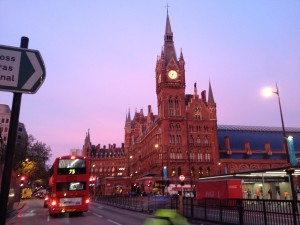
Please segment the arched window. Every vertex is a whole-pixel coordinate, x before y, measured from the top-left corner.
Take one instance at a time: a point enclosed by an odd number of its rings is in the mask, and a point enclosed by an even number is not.
[[[191,169],[191,176],[194,177],[195,177],[195,168],[193,166]]]
[[[182,175],[182,172],[181,167],[178,167],[178,176]]]
[[[208,137],[206,135],[204,139],[204,143],[207,147],[209,144]]]
[[[189,142],[191,144],[195,143],[194,142],[194,139],[192,135],[190,135]]]
[[[176,95],[174,102],[175,106],[175,115],[177,116],[181,115],[180,114],[179,104],[178,99]]]
[[[196,141],[197,145],[200,145],[201,141],[200,139],[200,135],[197,135],[197,137]]]
[[[175,144],[179,144],[179,135],[176,135],[176,137]]]
[[[210,176],[210,171],[211,171],[210,167],[207,167],[207,171],[205,172],[207,172],[207,176]]]
[[[174,127],[172,123],[169,125],[169,130],[172,131],[174,130]]]
[[[202,167],[199,167],[199,177],[202,177],[203,175],[203,171]]]
[[[180,131],[181,130],[180,126],[181,125],[177,123],[176,126],[176,131]]]
[[[168,114],[171,116],[173,116],[174,112],[173,114],[174,111],[172,97],[170,96],[168,100]]]

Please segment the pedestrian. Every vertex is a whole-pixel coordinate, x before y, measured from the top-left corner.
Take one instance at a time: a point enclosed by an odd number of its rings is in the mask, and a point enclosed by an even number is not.
[[[284,199],[287,200],[288,200],[289,193],[286,191],[284,191]]]
[[[251,190],[249,189],[247,190],[248,198],[249,199],[251,199]]]
[[[270,199],[272,199],[272,190],[270,188],[268,192],[269,198]]]
[[[260,198],[260,194],[261,194],[259,189],[257,188],[255,192],[257,200],[258,199]]]

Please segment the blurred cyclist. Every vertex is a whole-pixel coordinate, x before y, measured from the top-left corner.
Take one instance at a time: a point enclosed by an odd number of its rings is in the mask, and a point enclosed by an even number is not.
[[[176,210],[168,209],[160,209],[156,211],[153,213],[154,217],[146,220],[144,224],[145,225],[189,225],[189,224],[186,218],[180,215]]]

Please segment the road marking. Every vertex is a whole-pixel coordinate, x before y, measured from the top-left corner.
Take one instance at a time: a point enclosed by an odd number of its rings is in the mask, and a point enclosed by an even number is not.
[[[94,213],[92,214],[100,218],[102,218],[104,217],[98,214]]]
[[[123,225],[121,224],[109,219],[106,220],[114,224],[119,225]]]

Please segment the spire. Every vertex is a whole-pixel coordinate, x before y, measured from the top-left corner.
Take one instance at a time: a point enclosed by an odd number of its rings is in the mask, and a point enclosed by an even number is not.
[[[197,83],[195,81],[194,86],[194,94],[196,97],[197,93]]]
[[[130,109],[129,107],[128,114],[126,112],[126,122],[131,121],[130,114]]]
[[[209,83],[209,90],[208,99],[208,103],[215,103],[212,90],[210,80]]]
[[[173,56],[175,60],[176,62],[177,60],[177,58],[174,46],[173,37],[173,33],[171,28],[170,19],[169,21],[168,9],[167,11],[167,15],[165,31],[164,40],[164,48],[165,62],[168,63]]]

